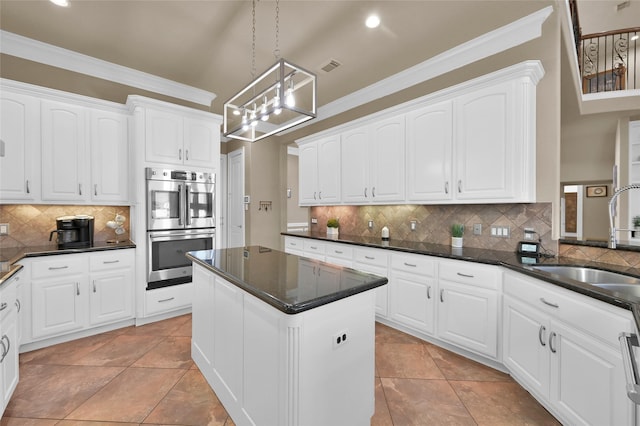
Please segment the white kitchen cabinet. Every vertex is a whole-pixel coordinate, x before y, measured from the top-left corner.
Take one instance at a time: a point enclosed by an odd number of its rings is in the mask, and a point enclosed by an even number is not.
[[[515,379],[534,395],[565,424],[594,424],[628,425],[633,424],[634,406],[627,397],[622,356],[617,340],[618,333],[632,330],[631,317],[617,312],[621,310],[593,299],[567,291],[522,275],[510,272],[505,275],[504,318],[503,326],[504,346],[504,363]]]
[[[335,135],[301,145],[299,151],[299,184],[300,192],[299,201],[300,205],[319,205],[336,204],[340,202],[340,180],[340,135]]]
[[[87,144],[85,108],[81,106],[44,99],[41,103],[41,144],[42,166],[42,201],[86,201],[90,193],[87,164]]]
[[[213,119],[209,120],[196,117],[188,117],[184,113],[158,109],[147,108],[145,112],[145,130],[146,162],[193,166],[199,169],[217,169],[217,157],[219,153],[219,121]]]
[[[36,339],[53,336],[83,329],[86,321],[86,303],[88,295],[87,278],[85,274],[71,274],[50,279],[32,280],[32,337]]]
[[[452,101],[445,101],[409,112],[406,116],[407,172],[407,201],[451,200],[453,193],[452,159],[453,137]]]
[[[498,291],[500,287],[499,271],[494,267],[461,261],[441,261],[439,265],[439,276],[437,333],[439,338],[450,342],[469,350],[498,360],[498,320],[500,316],[498,300]]]
[[[346,267],[353,268],[354,261],[353,260],[353,246],[345,244],[335,243],[325,243],[325,262]]]
[[[427,256],[407,254],[393,253],[391,257],[390,282],[392,282],[390,289],[389,317],[399,323],[422,332],[433,334],[435,325],[435,299],[437,292],[437,282],[435,277],[436,263],[433,259]]]
[[[128,194],[129,180],[129,155],[128,132],[128,118],[125,114],[94,109],[90,111],[91,191],[91,200],[95,202],[127,202],[129,198]]]
[[[346,131],[341,135],[342,202],[354,204],[392,202],[400,202],[405,200],[405,124],[404,115],[399,115]]]
[[[301,256],[304,256],[303,241],[301,238],[297,238],[288,236],[285,236],[284,249],[285,253]]]
[[[194,267],[192,280],[193,286],[192,325],[192,352],[200,354],[202,360],[209,369],[213,369],[214,342],[210,338],[211,330],[215,321],[214,310],[214,279],[213,275],[206,273],[203,267]]]
[[[389,259],[389,255],[387,251],[381,249],[358,247],[354,248],[354,269],[384,277],[389,277],[389,271],[388,267]],[[389,287],[393,285],[390,279],[388,284],[375,288],[375,309],[376,315],[385,318],[388,316],[389,308],[388,309]]]
[[[19,319],[18,312],[19,308],[18,295],[18,286],[21,272],[17,272],[17,274],[8,279],[2,286],[0,290],[0,404],[0,418],[16,388],[19,378],[19,363],[18,359],[19,339],[18,335],[19,325]]]
[[[298,274],[300,282],[297,299],[312,299],[332,291],[338,291],[339,289],[341,278],[340,272],[331,267],[328,267],[320,263],[303,259],[300,259],[298,265]],[[320,278],[325,285],[322,289],[322,294],[318,294],[319,287],[317,283]]]
[[[13,92],[3,89],[0,93],[0,138],[1,142],[0,153],[0,198],[4,201],[12,200],[31,201],[39,199],[40,177],[40,149],[39,145],[40,137],[40,102],[38,98]]]
[[[90,325],[99,325],[133,317],[133,289],[134,275],[133,271],[134,255],[134,250],[119,250],[109,252],[92,254],[90,261],[90,274],[89,278],[91,286],[90,295]]]

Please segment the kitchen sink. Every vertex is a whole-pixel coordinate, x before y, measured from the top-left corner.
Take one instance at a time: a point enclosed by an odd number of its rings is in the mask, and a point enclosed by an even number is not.
[[[570,266],[532,266],[531,269],[557,275],[561,277],[566,278],[585,283],[604,289],[630,296],[640,298],[640,278],[633,277],[628,275],[586,267]]]

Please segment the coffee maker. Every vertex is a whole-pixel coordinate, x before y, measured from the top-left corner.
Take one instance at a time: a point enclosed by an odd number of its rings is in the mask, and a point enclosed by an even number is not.
[[[55,233],[57,236],[58,249],[80,248],[89,247],[93,246],[94,225],[94,217],[86,215],[77,215],[75,216],[64,216],[56,218],[56,230],[51,231],[49,240],[51,241]]]

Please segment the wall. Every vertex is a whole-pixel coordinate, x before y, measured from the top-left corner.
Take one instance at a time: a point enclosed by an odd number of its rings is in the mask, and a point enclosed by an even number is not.
[[[55,237],[51,243],[49,239],[50,232],[56,228],[56,218],[62,216],[84,214],[94,216],[94,241],[105,241],[117,238],[114,230],[106,227],[107,221],[113,220],[117,213],[124,215],[127,219],[124,226],[126,233],[117,236],[119,240],[128,240],[130,228],[130,212],[128,206],[102,206],[80,205],[0,205],[0,222],[9,223],[10,231],[9,236],[0,236],[0,248],[31,246],[56,246]]]
[[[326,223],[329,218],[339,218],[341,235],[350,235],[379,237],[383,226],[389,227],[391,239],[426,242],[450,245],[450,228],[453,223],[461,223],[465,225],[464,246],[497,250],[514,251],[519,241],[523,240],[524,228],[532,228],[539,233],[543,246],[552,252],[557,253],[557,244],[551,238],[551,218],[552,212],[551,203],[536,203],[532,204],[460,205],[419,205],[311,207],[311,218],[318,218],[318,225],[311,225],[311,230],[317,232],[326,232]],[[511,234],[510,238],[493,237],[490,233],[490,225],[509,226]],[[473,224],[481,224],[483,232],[479,236],[473,234]],[[417,220],[416,232],[410,230],[410,220]],[[368,229],[368,223],[372,219],[374,223],[373,229]]]
[[[608,213],[608,203],[612,193],[612,186],[607,184],[607,197],[587,197],[587,185],[583,187],[583,231],[582,240],[607,241],[609,237],[608,232],[609,224]],[[599,186],[606,183],[596,183]]]

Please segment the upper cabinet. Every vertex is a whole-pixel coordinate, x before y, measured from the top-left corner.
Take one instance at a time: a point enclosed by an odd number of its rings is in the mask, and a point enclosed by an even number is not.
[[[128,201],[129,169],[128,116],[124,114],[105,111],[93,110],[90,115],[91,141],[90,145],[91,155],[91,201]]]
[[[320,205],[330,203],[336,203],[340,201],[340,135],[335,135],[302,145],[299,151],[299,186],[300,190],[299,201],[301,205]]]
[[[405,117],[401,115],[378,121],[342,133],[341,151],[342,173],[342,201],[349,204],[403,202],[405,195]]]
[[[536,202],[536,189],[535,92],[537,83],[544,73],[539,61],[527,61],[407,103],[326,132],[320,138],[339,134],[341,141],[341,202],[345,204],[398,203],[497,203]],[[301,188],[306,177],[301,161],[300,168]],[[317,204],[339,204],[332,200],[313,201]],[[307,142],[301,139],[300,146]]]
[[[39,148],[40,128],[40,114],[38,98],[5,90],[0,90],[0,99],[0,199],[7,200],[33,201],[39,199],[40,178]]]
[[[216,169],[219,153],[220,133],[219,128],[220,124],[219,120],[210,118],[190,117],[182,112],[151,108],[146,108],[145,115],[145,162],[192,166],[196,168]]]

